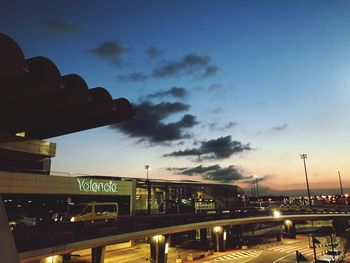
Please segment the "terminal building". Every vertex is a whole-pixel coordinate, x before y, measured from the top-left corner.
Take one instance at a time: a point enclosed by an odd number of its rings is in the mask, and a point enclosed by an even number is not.
[[[44,220],[51,214],[65,212],[70,204],[97,202],[114,202],[118,203],[120,215],[155,214],[190,213],[198,213],[209,210],[234,209],[245,205],[244,193],[238,186],[232,185],[181,181],[151,180],[136,178],[110,177],[100,176],[78,176],[74,177],[37,174],[36,173],[0,171],[0,191],[8,214],[20,214]]]

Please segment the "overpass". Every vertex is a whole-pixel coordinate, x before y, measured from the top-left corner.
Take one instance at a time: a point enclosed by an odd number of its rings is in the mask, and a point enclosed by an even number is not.
[[[165,246],[169,245],[169,236],[179,233],[198,229],[205,230],[205,235],[208,228],[212,232],[215,237],[214,243],[219,244],[226,235],[225,228],[232,226],[274,222],[291,222],[295,228],[295,223],[302,221],[325,220],[333,220],[337,218],[350,218],[350,213],[346,211],[338,211],[325,213],[289,214],[284,214],[279,216],[265,215],[272,211],[261,212],[254,215],[250,213],[230,213],[232,212],[207,215],[195,214],[169,215],[141,217],[137,216],[125,217],[115,223],[87,224],[74,223],[67,225],[60,225],[45,227],[23,228],[13,232],[19,252],[20,259],[25,262],[49,256],[58,255],[65,255],[77,250],[92,248],[93,262],[103,262],[103,255],[105,246],[131,240],[141,239],[149,237],[152,251],[152,246],[163,246],[163,253],[166,251]],[[218,251],[221,251],[218,244]],[[158,252],[162,250],[158,248]]]

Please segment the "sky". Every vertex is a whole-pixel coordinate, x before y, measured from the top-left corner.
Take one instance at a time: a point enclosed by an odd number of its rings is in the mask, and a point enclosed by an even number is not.
[[[124,97],[132,103],[136,110],[135,120],[49,139],[57,144],[57,155],[52,161],[52,171],[75,174],[92,174],[128,177],[146,177],[145,165],[150,165],[149,178],[192,180],[237,184],[249,190],[251,180],[257,175],[261,193],[277,193],[295,190],[302,192],[306,187],[303,163],[299,156],[302,152],[308,155],[306,162],[311,192],[339,192],[339,183],[336,169],[340,169],[344,188],[350,188],[350,165],[348,161],[350,120],[349,116],[350,88],[350,2],[345,0],[263,1],[244,0],[132,1],[37,1],[0,0],[0,31],[14,39],[23,50],[25,57],[44,56],[55,62],[62,76],[72,73],[80,74],[90,88],[105,87],[114,98]]]

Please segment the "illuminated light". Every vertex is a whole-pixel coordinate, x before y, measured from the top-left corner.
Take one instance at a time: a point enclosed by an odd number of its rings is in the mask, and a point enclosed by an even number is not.
[[[33,202],[30,200],[26,202],[31,203]]]
[[[41,261],[39,262],[46,263],[59,262],[61,257],[62,256],[56,255],[52,256],[50,256],[45,258]]]
[[[75,222],[76,218],[75,217],[71,217],[70,222]]]
[[[26,136],[25,132],[20,132],[15,134],[17,135],[15,136],[20,137],[25,137]]]
[[[281,212],[277,210],[273,211],[273,217],[276,218],[280,218],[281,216]]]
[[[347,192],[344,196],[347,198],[348,198],[349,194]]]
[[[292,221],[291,220],[287,220],[284,222],[288,225],[291,225],[292,223]]]
[[[217,226],[213,228],[214,232],[217,233],[221,232],[222,228],[223,227]]]
[[[223,234],[223,240],[226,240],[226,231],[224,231]]]
[[[165,254],[168,254],[169,243],[166,243],[165,246]]]
[[[79,190],[85,192],[106,192],[106,193],[110,192],[114,192],[114,193],[118,191],[118,185],[110,180],[109,181],[108,183],[96,182],[91,179],[92,180],[87,181],[84,179],[80,180],[79,178],[76,178],[78,182],[79,186]]]
[[[225,214],[226,213],[230,213],[230,210],[224,210],[221,212]]]
[[[156,240],[156,243],[158,243],[160,238],[161,238],[161,235],[157,235],[152,237],[155,242]]]

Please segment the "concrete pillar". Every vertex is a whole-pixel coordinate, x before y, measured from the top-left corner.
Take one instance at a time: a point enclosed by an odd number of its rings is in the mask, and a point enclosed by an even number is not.
[[[62,263],[66,263],[70,261],[71,259],[71,254],[65,254],[63,255],[62,256]]]
[[[207,234],[207,229],[205,228],[201,229],[200,230],[200,241],[202,246],[206,246],[208,245]]]
[[[0,248],[1,262],[4,263],[18,263],[20,262],[14,240],[12,234],[10,230],[7,216],[3,203],[1,195],[0,196],[0,231],[1,243]]]
[[[158,235],[150,238],[150,255],[151,253],[150,262],[153,263],[167,263],[168,250],[169,242],[168,244],[168,239],[166,236],[162,235]]]
[[[218,252],[222,252],[225,251],[226,247],[226,232],[224,228],[220,226],[216,226],[218,227],[214,227],[211,229],[211,233],[213,245],[214,251]]]
[[[284,221],[283,222],[284,236],[288,238],[294,238],[292,239],[296,238],[296,232],[295,223],[292,221],[290,220],[286,220]]]
[[[105,246],[102,246],[98,247],[92,248],[92,263],[103,263],[104,261],[105,250]]]
[[[179,233],[170,234],[169,237],[169,246],[172,247],[176,247],[177,245],[181,245],[183,244],[182,233],[183,232],[179,232]]]

